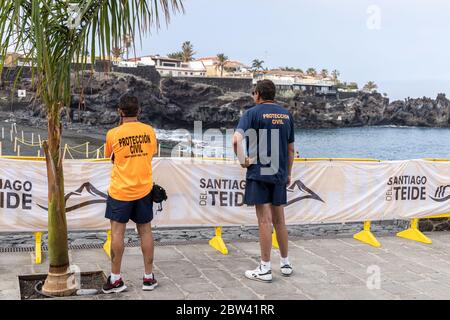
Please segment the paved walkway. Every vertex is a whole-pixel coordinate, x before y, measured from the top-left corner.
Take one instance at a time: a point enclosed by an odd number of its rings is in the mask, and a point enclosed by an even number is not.
[[[153,292],[141,292],[142,260],[139,248],[126,248],[123,270],[123,275],[129,288],[128,292],[119,295],[99,296],[94,298],[109,299],[450,299],[450,232],[429,234],[434,241],[433,245],[425,245],[393,237],[381,237],[382,248],[378,249],[359,243],[351,238],[339,239],[321,239],[290,241],[290,256],[295,268],[295,275],[291,278],[281,278],[278,267],[279,259],[277,251],[273,251],[274,281],[271,285],[245,279],[242,274],[246,269],[255,267],[259,259],[259,248],[257,242],[233,242],[228,245],[230,254],[226,256],[221,255],[206,244],[163,246],[156,246],[155,271],[161,286]],[[33,255],[29,253],[8,253],[0,255],[0,299],[18,299],[20,294],[17,276],[23,274],[45,273],[48,267],[45,262],[39,266],[32,265]],[[71,251],[71,261],[80,267],[82,271],[109,270],[109,262],[102,250],[98,249]]]

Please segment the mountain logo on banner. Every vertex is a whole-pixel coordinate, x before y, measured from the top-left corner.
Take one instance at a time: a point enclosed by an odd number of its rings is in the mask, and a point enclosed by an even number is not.
[[[434,197],[430,196],[431,199],[437,202],[444,202],[450,200],[450,185],[445,185],[447,186],[442,185],[444,186],[439,186],[436,191]]]
[[[287,188],[288,193],[288,197],[290,193],[296,196],[292,200],[288,201],[287,206],[291,205],[297,202],[308,199],[316,200],[325,203],[320,196],[310,189],[301,181],[300,180],[296,180],[291,186]]]
[[[91,205],[98,204],[106,203],[107,195],[96,188],[89,182],[87,182],[82,185],[76,190],[65,195],[66,213]],[[85,197],[87,192],[91,197],[92,195],[92,199],[81,203],[77,203],[78,198],[82,196]],[[38,204],[38,206],[44,210],[48,211],[48,208]],[[68,206],[68,204],[72,203],[73,202],[75,204]]]

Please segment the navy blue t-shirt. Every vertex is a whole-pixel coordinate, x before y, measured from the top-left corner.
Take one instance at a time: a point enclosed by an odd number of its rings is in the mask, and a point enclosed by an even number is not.
[[[250,158],[254,158],[258,161],[247,169],[247,179],[260,181],[277,184],[286,184],[288,176],[288,145],[295,142],[293,118],[290,113],[284,108],[276,104],[260,104],[246,111],[241,118],[237,128],[246,138],[247,154]]]

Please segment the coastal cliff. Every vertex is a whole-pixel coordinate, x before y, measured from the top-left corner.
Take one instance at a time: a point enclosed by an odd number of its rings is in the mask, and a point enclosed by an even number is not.
[[[71,106],[63,114],[66,123],[73,127],[88,128],[108,128],[117,124],[118,118],[116,109],[119,96],[128,90],[137,95],[142,105],[141,119],[161,129],[192,128],[194,121],[203,121],[204,128],[233,128],[243,112],[254,104],[249,92],[234,92],[226,91],[219,87],[166,77],[157,84],[129,74],[111,73],[109,74],[96,74],[92,77],[86,74],[82,80],[84,89],[80,90],[79,86],[74,86]],[[289,98],[279,97],[279,101],[291,112],[298,128],[332,128],[386,125],[436,127],[450,127],[450,102],[442,93],[435,99],[428,98],[410,99],[390,102],[389,99],[377,93],[360,93],[354,97],[343,99],[335,97],[316,97],[297,94]],[[32,94],[28,94],[28,98],[15,98],[11,101],[11,88],[4,84],[0,92],[0,108],[5,112],[12,111],[14,117],[31,125],[43,125],[45,121],[45,111],[43,105],[32,98]],[[22,81],[19,88],[32,92],[31,81]]]

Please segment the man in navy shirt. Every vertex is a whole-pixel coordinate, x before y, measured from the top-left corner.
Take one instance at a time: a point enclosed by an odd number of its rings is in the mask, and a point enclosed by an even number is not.
[[[286,109],[275,103],[276,88],[273,82],[269,80],[264,80],[258,82],[252,95],[256,105],[244,113],[240,121],[233,139],[234,150],[243,168],[247,168],[244,203],[250,206],[256,206],[256,213],[258,218],[261,253],[261,264],[257,269],[246,271],[245,276],[250,279],[266,282],[272,282],[271,264],[270,259],[272,244],[272,231],[275,226],[281,257],[280,266],[282,276],[290,276],[293,270],[288,258],[288,235],[285,222],[284,207],[287,203],[287,187],[291,182],[291,176],[294,159],[294,125],[292,116]]]

